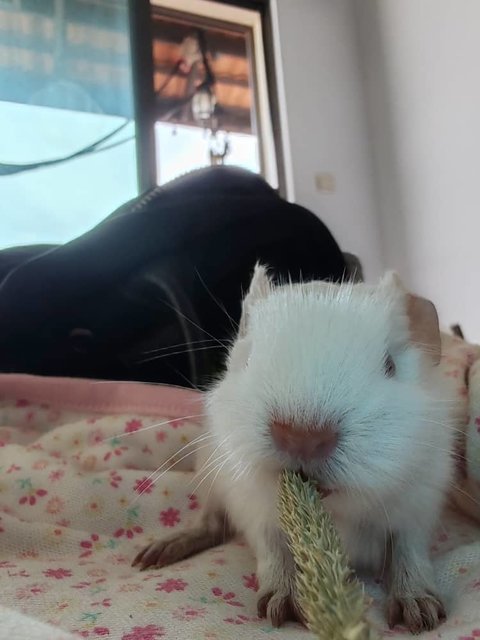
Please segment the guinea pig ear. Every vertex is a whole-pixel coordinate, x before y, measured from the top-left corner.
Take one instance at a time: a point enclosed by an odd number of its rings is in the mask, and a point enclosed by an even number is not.
[[[406,294],[407,290],[401,279],[397,272],[393,271],[388,271],[383,277],[381,281],[380,286],[388,289],[396,289]]]
[[[439,364],[441,356],[441,341],[438,315],[435,306],[431,301],[416,295],[410,293],[405,286],[397,273],[393,271],[388,271],[382,279],[381,286],[391,290],[395,289],[405,296],[406,310],[409,322],[410,342],[419,346],[432,360],[434,366]]]
[[[441,357],[441,340],[438,315],[435,306],[430,300],[408,293],[407,292],[406,299],[407,315],[409,319],[410,339],[413,344],[417,344],[432,360],[434,366],[439,364]]]
[[[243,300],[241,317],[239,325],[239,336],[241,337],[245,336],[247,329],[251,307],[256,301],[267,297],[271,290],[272,284],[266,267],[257,262],[255,266],[253,276],[247,293]]]

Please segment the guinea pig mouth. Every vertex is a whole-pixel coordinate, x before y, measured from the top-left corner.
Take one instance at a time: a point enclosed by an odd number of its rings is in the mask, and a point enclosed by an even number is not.
[[[313,479],[307,475],[303,469],[298,470],[298,474],[304,482],[308,482],[312,483],[315,487],[321,498],[323,499],[329,496],[338,490],[331,488],[323,486],[321,484],[317,479]]]

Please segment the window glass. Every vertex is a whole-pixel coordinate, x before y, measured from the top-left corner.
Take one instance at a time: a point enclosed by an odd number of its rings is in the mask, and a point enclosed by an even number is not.
[[[63,243],[88,230],[121,204],[137,194],[137,186],[127,0],[0,0],[0,247],[37,243]],[[86,153],[67,161],[47,163],[77,153],[102,139],[106,139]],[[45,164],[40,169],[22,171],[13,165]]]

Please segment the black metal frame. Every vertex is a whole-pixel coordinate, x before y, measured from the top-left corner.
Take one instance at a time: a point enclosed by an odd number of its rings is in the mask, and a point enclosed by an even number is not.
[[[138,185],[141,193],[157,185],[157,174],[155,140],[155,98],[153,82],[152,26],[150,0],[128,0],[132,65],[132,80],[134,95],[134,106],[136,126],[136,148]],[[279,190],[280,195],[286,196],[286,188],[282,134],[280,126],[280,116],[273,39],[270,0],[215,0],[216,2],[258,11],[261,16],[269,103],[276,155]]]
[[[132,82],[134,97],[134,109],[136,132],[137,177],[139,192],[142,193],[156,186],[157,182],[155,135],[155,115],[154,108],[155,104],[151,24],[151,13],[150,0],[128,0],[130,40],[132,67]]]

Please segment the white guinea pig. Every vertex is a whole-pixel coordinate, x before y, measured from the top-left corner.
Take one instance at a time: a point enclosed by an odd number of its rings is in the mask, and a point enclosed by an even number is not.
[[[445,609],[437,592],[429,552],[432,533],[453,475],[451,407],[437,368],[440,358],[440,337],[437,314],[432,303],[406,292],[395,274],[388,274],[376,285],[316,282],[273,286],[264,267],[257,265],[243,308],[238,336],[230,351],[225,375],[208,394],[208,427],[211,445],[196,463],[199,471],[211,477],[204,484],[203,509],[195,527],[146,547],[133,562],[143,568],[166,565],[220,543],[235,533],[243,534],[256,555],[259,587],[258,613],[278,626],[299,614],[295,602],[293,561],[278,523],[277,508],[278,475],[283,468],[297,470],[317,483],[323,491],[325,507],[331,512],[353,566],[383,574],[388,592],[387,618],[390,626],[403,622],[413,633],[436,627],[445,616]]]

